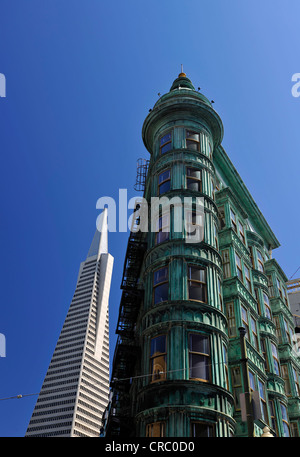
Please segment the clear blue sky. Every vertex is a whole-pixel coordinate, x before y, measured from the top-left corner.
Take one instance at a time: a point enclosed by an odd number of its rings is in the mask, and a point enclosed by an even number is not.
[[[94,234],[97,214],[96,202],[99,197],[110,196],[117,199],[119,189],[128,188],[128,198],[135,196],[136,159],[148,156],[141,139],[142,122],[159,94],[167,92],[183,65],[188,77],[210,99],[215,99],[215,108],[223,120],[225,132],[223,146],[282,245],[274,254],[289,278],[300,265],[299,232],[300,99],[291,96],[292,75],[300,71],[299,48],[300,1],[254,0],[159,0],[122,0],[107,2],[96,0],[2,0],[0,8],[0,72],[6,75],[7,97],[0,99],[0,117],[1,279],[0,333],[6,336],[7,356],[1,359],[0,398],[38,392],[42,383],[74,291],[80,262],[85,259]],[[0,401],[0,436],[24,436],[37,396]],[[116,322],[120,297],[120,283],[128,233],[110,233],[109,246],[115,261],[110,302],[111,349],[114,350]]]

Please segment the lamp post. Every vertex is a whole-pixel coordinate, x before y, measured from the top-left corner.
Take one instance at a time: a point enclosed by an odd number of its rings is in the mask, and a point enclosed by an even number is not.
[[[239,327],[240,336],[241,354],[241,358],[242,372],[244,389],[246,414],[247,421],[248,437],[254,437],[254,423],[252,407],[251,402],[251,397],[249,381],[248,372],[248,360],[246,350],[246,346],[245,337],[246,331],[244,327]]]

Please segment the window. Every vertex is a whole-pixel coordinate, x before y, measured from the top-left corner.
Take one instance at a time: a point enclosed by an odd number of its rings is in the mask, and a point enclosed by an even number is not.
[[[297,422],[295,422],[291,421],[290,424],[291,432],[291,436],[294,437],[299,437],[299,431]]]
[[[227,349],[224,343],[223,344],[223,359],[224,367],[225,383],[225,387],[228,391],[229,389],[228,370],[228,364]]]
[[[252,292],[251,281],[250,275],[250,271],[248,267],[245,265],[244,264],[245,277],[245,281],[247,289],[251,292]]]
[[[278,436],[278,430],[277,417],[276,417],[274,401],[273,400],[269,400],[269,408],[270,414],[271,426],[272,428],[275,432],[276,436]]]
[[[155,245],[156,244],[158,244],[169,239],[170,227],[170,217],[169,213],[166,213],[158,218],[156,222]]]
[[[186,147],[189,149],[193,150],[200,151],[200,137],[199,133],[193,131],[187,130],[186,131]]]
[[[215,197],[215,188],[213,179],[211,179],[211,197],[214,201]]]
[[[244,244],[245,244],[245,239],[244,230],[243,226],[239,220],[239,233],[240,237]]]
[[[241,409],[240,402],[240,394],[243,392],[242,387],[241,375],[241,371],[239,365],[235,367],[231,368],[231,377],[233,390],[233,394],[235,403],[235,407],[236,411]]]
[[[170,132],[161,137],[160,142],[160,154],[163,154],[171,150],[172,146],[172,133]]]
[[[191,425],[191,436],[194,437],[213,437],[215,436],[214,425],[202,422],[192,422]]]
[[[188,298],[191,300],[196,300],[204,302],[208,301],[207,300],[207,296],[206,275],[206,271],[204,268],[188,265]]]
[[[264,306],[265,316],[269,318],[270,319],[272,319],[271,309],[269,301],[269,299],[268,295],[264,292],[262,292],[263,296]]]
[[[185,214],[186,239],[188,240],[191,239],[195,241],[199,242],[203,241],[204,235],[204,227],[202,214],[198,213],[197,215],[197,211],[186,210]]]
[[[286,341],[290,344],[292,344],[292,335],[290,327],[288,325],[286,320],[284,318],[284,325],[286,336]]]
[[[223,305],[222,290],[221,281],[219,275],[217,278],[218,298],[219,296],[219,305],[221,310],[223,309]]]
[[[236,265],[237,271],[237,275],[241,282],[242,281],[243,283],[243,276],[242,269],[242,265],[240,256],[236,253],[235,252]]]
[[[254,392],[256,390],[255,385],[255,377],[254,373],[250,370],[249,371],[249,384],[250,392]]]
[[[267,405],[266,401],[265,390],[264,385],[261,380],[258,380],[259,394],[260,398],[260,402],[262,415],[262,419],[267,423],[268,423],[268,418]]]
[[[246,335],[245,335],[248,340],[249,340],[249,332],[248,315],[246,310],[242,305],[241,307],[241,313],[242,321],[242,325],[245,329],[246,331]]]
[[[189,378],[209,382],[211,377],[210,374],[210,356],[209,337],[205,335],[199,334],[194,334],[190,333],[189,336]]]
[[[281,288],[281,284],[278,278],[276,278],[276,281],[278,292],[281,298],[283,299],[283,296]]]
[[[236,216],[233,210],[231,209],[230,209],[231,225],[235,232],[237,233],[237,227]]]
[[[218,231],[217,226],[214,222],[213,227],[214,241],[214,245],[217,250],[218,248]]]
[[[276,345],[272,342],[271,343],[272,354],[273,360],[274,371],[279,377],[280,375],[280,371],[279,358],[277,349]]]
[[[156,337],[151,340],[150,357],[150,366],[151,382],[161,381],[166,379],[166,335],[161,335]]]
[[[169,169],[159,174],[158,179],[158,194],[160,195],[170,190],[170,171]]]
[[[280,402],[281,411],[283,423],[284,433],[285,438],[290,436],[290,433],[288,421],[287,409],[285,405],[284,404]]]
[[[250,259],[252,267],[253,268],[255,268],[254,263],[253,251],[253,247],[251,245],[249,248],[250,253],[249,257],[250,255]]]
[[[218,208],[218,217],[220,224],[221,231],[226,225],[225,212],[224,206],[222,206]]]
[[[146,437],[165,437],[165,422],[154,422],[156,423],[147,424],[146,429]]]
[[[258,270],[264,273],[264,259],[262,254],[257,248],[257,256],[258,266]]]
[[[252,338],[252,342],[254,346],[258,351],[259,348],[258,341],[258,337],[257,332],[256,323],[253,317],[251,316],[250,320],[251,324]]]
[[[250,392],[254,392],[256,390],[255,381],[255,377],[254,373],[250,370],[248,371],[249,375],[249,384]]]
[[[230,257],[228,248],[227,250],[223,250],[221,254],[222,254],[223,267],[223,271],[224,279],[232,277],[231,276],[230,258]]]
[[[202,192],[202,175],[201,170],[194,168],[187,167],[186,172],[186,185],[187,189],[194,191]]]
[[[289,301],[287,291],[288,290],[284,288],[284,300],[287,307],[289,308]]]
[[[281,367],[281,375],[284,380],[285,384],[285,392],[287,396],[291,396],[291,388],[289,376],[288,365],[286,364],[282,364]]]
[[[267,275],[268,283],[269,295],[271,298],[275,296],[274,292],[274,288],[272,279],[271,275]]]
[[[232,338],[236,336],[236,322],[234,308],[234,303],[232,302],[226,304],[226,310],[228,322],[228,332],[229,338]]]
[[[263,338],[261,340],[261,344],[262,354],[264,359],[264,363],[265,369],[268,373],[270,371],[268,359],[266,344],[266,340],[267,339]]]
[[[168,290],[169,286],[168,281],[168,267],[164,267],[157,270],[154,273],[154,280],[153,285],[154,283],[153,292],[153,300],[154,304],[155,304],[168,300]]]
[[[300,395],[299,378],[297,372],[294,367],[292,367],[293,375],[294,380],[296,389],[296,395],[300,396]]]
[[[258,311],[260,315],[262,315],[261,304],[259,293],[258,289],[256,288],[254,288],[254,292],[255,296],[258,306]]]

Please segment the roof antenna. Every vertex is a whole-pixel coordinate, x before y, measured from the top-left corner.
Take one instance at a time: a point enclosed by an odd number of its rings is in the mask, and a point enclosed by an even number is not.
[[[186,77],[186,75],[183,71],[183,64],[181,64],[181,74],[180,72],[179,77]]]

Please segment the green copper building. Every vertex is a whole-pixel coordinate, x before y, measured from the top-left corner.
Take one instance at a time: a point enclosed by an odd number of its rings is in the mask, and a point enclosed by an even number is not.
[[[117,329],[118,338],[113,359],[110,402],[104,416],[104,435],[134,437],[231,437],[260,436],[266,426],[276,436],[300,436],[299,358],[293,347],[294,326],[286,291],[286,276],[272,255],[279,243],[222,146],[223,128],[222,121],[207,98],[195,89],[184,73],[180,73],[168,92],[159,99],[145,119],[142,131],[143,140],[151,158],[144,168],[143,197],[148,204],[149,213],[157,215],[149,217],[147,230],[133,230],[129,237],[121,286],[122,292]],[[168,211],[164,211],[157,202],[164,197],[172,201]],[[198,219],[195,204],[202,201],[203,218]],[[175,229],[179,218],[184,219],[183,230]],[[198,242],[192,242],[191,237],[195,233],[199,234]],[[158,204],[158,212],[151,211]]]

